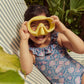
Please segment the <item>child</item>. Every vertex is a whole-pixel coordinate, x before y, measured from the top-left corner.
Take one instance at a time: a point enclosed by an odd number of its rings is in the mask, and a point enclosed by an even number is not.
[[[25,22],[23,23],[21,28],[19,32],[20,32],[21,41],[20,42],[20,60],[22,71],[26,72],[25,73],[25,74],[29,74],[32,70],[33,66],[33,62],[35,65],[44,75],[50,82],[52,84],[84,84],[84,74],[83,76],[84,71],[84,67],[73,59],[73,58],[70,57],[65,48],[67,48],[77,53],[84,53],[84,42],[77,36],[71,31],[62,24],[58,17],[54,15],[52,16],[50,16],[49,12],[46,7],[38,5],[34,5],[36,6],[30,6],[27,10],[24,15],[25,19]],[[33,17],[36,16],[41,16],[39,15],[43,16],[50,17],[54,20],[53,21],[52,23],[55,23],[55,28],[53,32],[46,34],[48,35],[33,36],[29,31],[26,25],[29,20]],[[35,21],[31,24],[31,28],[33,29],[38,27],[37,26],[41,23],[46,24],[47,28],[49,28],[49,23],[45,20],[41,21]]]

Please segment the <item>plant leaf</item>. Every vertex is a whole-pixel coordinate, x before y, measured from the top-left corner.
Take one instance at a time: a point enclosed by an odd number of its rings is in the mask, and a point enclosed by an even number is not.
[[[11,55],[5,52],[4,51],[0,46],[0,72],[4,72],[8,70],[12,70],[16,71],[20,70],[20,64],[18,56],[14,55]]]
[[[24,84],[24,81],[18,73],[19,72],[17,72],[10,70],[6,72],[0,72],[0,84]]]
[[[72,10],[76,9],[78,11],[81,9],[83,9],[84,12],[84,0],[70,0],[70,10]]]

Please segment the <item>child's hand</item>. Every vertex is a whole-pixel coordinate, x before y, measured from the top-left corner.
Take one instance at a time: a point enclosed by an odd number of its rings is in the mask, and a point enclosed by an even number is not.
[[[25,21],[22,25],[19,31],[19,33],[21,40],[28,40],[30,36],[30,35],[26,26],[27,21]]]
[[[65,25],[61,22],[57,16],[54,15],[50,17],[53,18],[53,22],[55,23],[55,31],[63,33],[66,29]]]

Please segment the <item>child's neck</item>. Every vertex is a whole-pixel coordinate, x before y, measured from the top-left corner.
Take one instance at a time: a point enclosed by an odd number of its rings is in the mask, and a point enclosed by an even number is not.
[[[51,37],[50,37],[46,40],[48,41],[46,41],[42,44],[34,44],[35,47],[41,47],[39,48],[46,47],[50,44],[51,40]]]

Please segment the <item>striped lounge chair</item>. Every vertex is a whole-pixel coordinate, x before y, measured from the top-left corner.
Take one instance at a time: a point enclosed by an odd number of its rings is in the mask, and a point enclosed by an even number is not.
[[[15,54],[19,56],[18,51],[19,53],[19,43],[20,39],[19,34],[19,29],[21,25],[24,21],[24,12],[26,11],[27,7],[24,1],[25,0],[0,0],[1,9],[0,16],[0,32],[1,36],[0,40],[1,38],[0,42],[0,46],[2,46],[5,51],[10,54]],[[25,79],[23,74],[19,71],[20,74],[25,81],[25,84],[50,84],[48,81],[35,66],[33,66],[33,70],[30,74],[26,76],[26,79]]]

